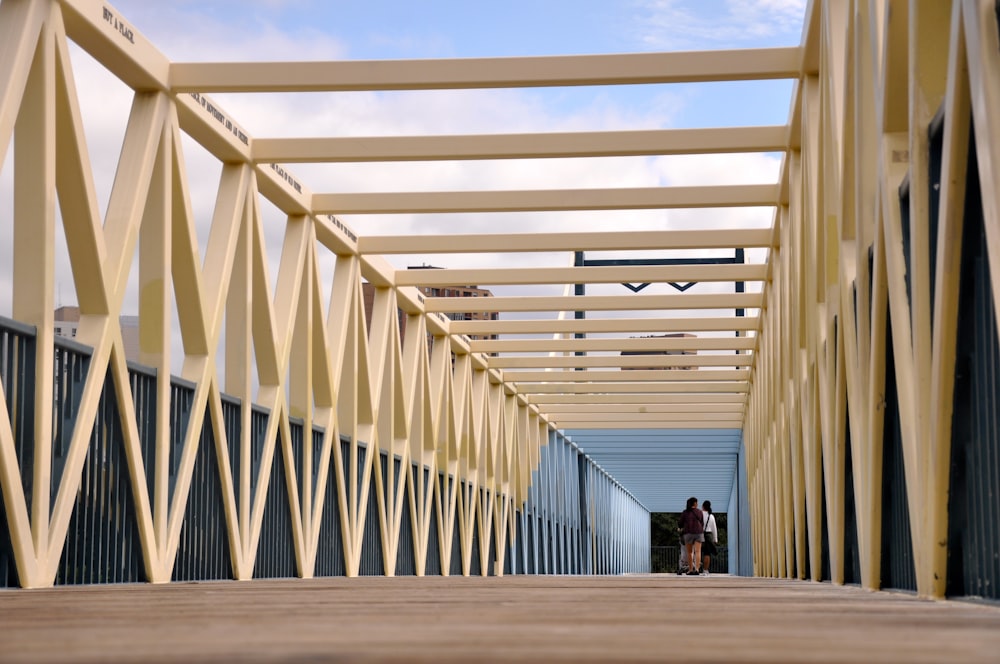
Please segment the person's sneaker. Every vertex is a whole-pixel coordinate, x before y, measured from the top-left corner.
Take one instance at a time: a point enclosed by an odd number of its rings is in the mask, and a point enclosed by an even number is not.
[[[709,571],[710,570],[702,570],[700,573],[703,575],[707,576],[710,574]]]
[[[697,570],[690,570],[692,571],[688,572],[688,575],[699,575],[699,571]]]

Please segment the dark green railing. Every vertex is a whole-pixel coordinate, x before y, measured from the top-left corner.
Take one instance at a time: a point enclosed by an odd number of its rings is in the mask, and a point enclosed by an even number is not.
[[[664,547],[651,547],[650,554],[650,569],[652,573],[675,573],[680,569],[679,565],[681,546],[666,546]],[[729,564],[728,547],[719,545],[716,554],[710,558],[709,572],[713,574],[729,574]]]

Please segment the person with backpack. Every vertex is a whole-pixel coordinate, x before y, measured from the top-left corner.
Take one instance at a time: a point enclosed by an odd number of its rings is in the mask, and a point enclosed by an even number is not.
[[[686,507],[680,517],[681,535],[689,565],[688,575],[698,575],[701,558],[701,545],[704,535],[704,519],[702,511],[698,507],[698,501],[696,497],[692,497],[687,500]]]

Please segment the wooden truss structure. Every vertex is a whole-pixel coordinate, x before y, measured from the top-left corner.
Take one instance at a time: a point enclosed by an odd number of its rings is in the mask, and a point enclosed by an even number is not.
[[[432,510],[469,539],[472,509],[513,533],[513,512],[524,503],[550,431],[577,428],[743,428],[756,574],[801,577],[807,550],[814,577],[820,568],[820,508],[825,490],[834,581],[843,580],[844,445],[851,444],[864,586],[879,588],[880,478],[887,319],[891,319],[917,577],[921,595],[943,595],[949,454],[958,290],[957,272],[970,127],[974,124],[990,265],[1000,266],[1000,192],[986,183],[1000,182],[1000,61],[993,1],[980,0],[817,0],[810,4],[801,46],[741,51],[387,62],[172,63],[109,5],[95,0],[4,0],[0,5],[0,164],[14,145],[13,318],[36,327],[40,348],[54,345],[56,224],[64,228],[81,314],[77,340],[94,349],[77,421],[92,424],[108,371],[116,386],[147,569],[152,581],[169,581],[202,424],[213,427],[221,468],[230,468],[222,403],[224,393],[268,410],[265,458],[293,456],[290,421],[325,432],[321,447],[305,446],[302,475],[286,468],[299,570],[311,576],[327,473],[357,467],[359,442],[485,488],[482,506],[426,491],[419,474],[413,487],[374,470],[377,454],[339,485],[348,572],[356,574],[369,487],[377,489],[386,561],[394,559],[404,509],[414,516],[417,546],[427,548]],[[786,126],[492,135],[276,138],[252,135],[208,96],[214,93],[270,93],[610,85],[794,78],[797,81]],[[294,174],[293,164],[739,153],[784,152],[779,180],[759,185],[367,193],[313,191]],[[769,229],[368,236],[355,232],[341,217],[372,214],[662,209],[773,207]],[[92,431],[85,423],[73,430],[59,486],[52,486],[51,447],[36,445],[31,501],[23,491],[10,407],[0,408],[0,484],[23,585],[52,584]],[[138,272],[142,363],[157,369],[157,441],[169,440],[171,367],[182,364],[181,378],[197,386],[174,489],[166,476],[168,445],[157,443],[156,476],[147,484],[119,321],[128,278]],[[108,209],[99,212],[69,54],[72,40],[135,92]],[[649,282],[747,282],[749,292],[603,296],[508,295],[489,298],[498,320],[451,320],[468,311],[469,301],[426,296],[418,287],[568,285]],[[765,249],[765,260],[743,264],[580,267],[515,267],[519,255],[562,252]],[[263,516],[246,455],[237,476],[222,472],[235,576],[250,577]],[[181,135],[190,136],[218,160],[222,172],[207,243],[199,244]],[[941,107],[945,124],[936,254],[925,243],[904,263],[903,235],[927,243],[928,125]],[[511,268],[396,270],[392,255],[509,254]],[[36,354],[35,440],[52,440],[53,356]],[[264,198],[286,215],[277,279],[272,283],[261,206]],[[903,230],[897,190],[907,175],[913,201]],[[367,320],[361,284],[374,285],[372,316]],[[332,280],[323,278],[322,262],[335,263]],[[243,408],[243,432],[251,431],[250,408]],[[346,458],[336,440],[352,441]],[[270,461],[257,470],[266,484]]]

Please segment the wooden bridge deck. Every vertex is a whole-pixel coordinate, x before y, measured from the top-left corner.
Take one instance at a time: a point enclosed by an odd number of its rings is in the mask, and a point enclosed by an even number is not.
[[[714,576],[709,578],[654,575],[609,577],[399,578],[380,577],[79,587],[0,591],[0,662],[169,661],[310,661],[360,662],[411,661],[510,661],[945,662],[1000,662],[1000,606],[968,602],[932,602],[897,593],[871,593],[855,588],[803,582]]]

